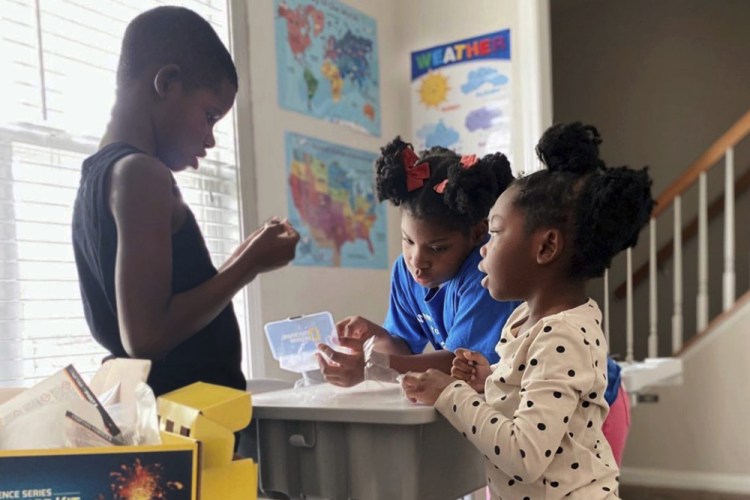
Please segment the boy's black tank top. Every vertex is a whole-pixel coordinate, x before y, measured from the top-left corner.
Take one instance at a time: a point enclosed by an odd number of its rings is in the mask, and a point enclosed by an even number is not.
[[[126,143],[113,143],[106,146],[83,162],[80,184],[75,202],[72,229],[74,251],[86,319],[94,338],[115,357],[128,357],[120,338],[115,290],[115,268],[117,244],[117,229],[107,201],[107,189],[110,170],[116,162],[125,157],[142,151]],[[241,339],[236,317],[231,302],[213,321],[161,359],[153,361],[148,383],[157,395],[200,381],[232,387],[244,390],[246,385],[241,368]],[[186,220],[172,237],[172,292],[176,294],[192,289],[217,274],[199,227],[192,212],[188,207]]]

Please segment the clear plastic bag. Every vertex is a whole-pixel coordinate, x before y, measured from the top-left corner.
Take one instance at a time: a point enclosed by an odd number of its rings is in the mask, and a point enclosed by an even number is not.
[[[161,444],[157,415],[156,399],[150,387],[144,383],[140,382],[135,385],[132,393],[125,398],[115,397],[106,398],[108,402],[102,404],[121,430],[123,442],[127,445],[140,445]],[[117,394],[120,391],[118,383]],[[110,391],[106,392],[111,396]]]
[[[389,359],[389,355],[375,351],[374,348],[376,337],[370,337],[363,345],[365,361],[364,374],[365,381],[371,381],[391,383],[398,383],[399,379],[399,373],[390,367]]]

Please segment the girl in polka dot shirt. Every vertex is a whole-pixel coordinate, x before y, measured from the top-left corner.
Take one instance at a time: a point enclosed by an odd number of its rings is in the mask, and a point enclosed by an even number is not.
[[[486,275],[481,282],[495,300],[525,300],[509,318],[496,349],[501,361],[491,367],[481,355],[458,349],[451,376],[435,371],[406,374],[401,385],[412,401],[434,405],[486,458],[487,482],[494,499],[618,499],[618,468],[601,428],[609,408],[603,396],[607,386],[607,346],[601,327],[601,313],[596,303],[585,295],[587,280],[601,276],[618,252],[634,245],[653,208],[650,179],[645,169],[609,168],[599,158],[600,135],[594,127],[577,123],[556,125],[544,132],[536,151],[547,168],[517,180],[500,196],[489,214],[490,240],[482,247],[480,268]]]

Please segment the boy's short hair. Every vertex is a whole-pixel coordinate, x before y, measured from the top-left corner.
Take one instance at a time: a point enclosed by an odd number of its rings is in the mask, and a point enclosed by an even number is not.
[[[217,89],[226,80],[237,88],[238,82],[236,68],[228,51],[210,24],[198,14],[187,8],[171,6],[162,6],[141,13],[130,22],[125,30],[117,73],[117,88],[122,88],[141,77],[148,69],[176,63],[180,68],[182,84],[191,89],[206,88]]]

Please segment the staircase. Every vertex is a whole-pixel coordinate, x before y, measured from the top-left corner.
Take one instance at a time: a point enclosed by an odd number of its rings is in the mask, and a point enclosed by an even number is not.
[[[684,355],[719,325],[738,308],[736,284],[735,218],[736,198],[744,193],[750,184],[750,170],[735,176],[735,149],[750,133],[750,111],[748,111],[704,152],[690,167],[659,196],[647,230],[648,235],[641,235],[640,246],[626,251],[624,262],[616,261],[604,277],[604,327],[608,340],[610,335],[610,301],[625,301],[625,318],[624,331],[613,332],[626,337],[622,377],[625,386],[635,402],[646,399],[650,391],[657,387],[682,383]],[[709,289],[709,219],[716,219],[723,214],[723,247],[721,291]],[[697,286],[694,307],[685,303],[683,255],[696,236]],[[671,338],[659,339],[666,328],[659,328],[659,295],[665,296],[662,286],[668,288],[671,296]],[[634,335],[637,321],[643,330],[647,319],[648,340],[645,359],[636,362]],[[648,315],[634,316],[634,290],[648,283]],[[708,205],[708,174],[718,175],[723,163],[723,191]],[[697,216],[687,224],[683,224],[683,200],[696,198],[697,189]],[[615,265],[624,265],[625,281],[612,291],[609,284],[610,275],[623,271]],[[710,312],[710,293],[721,293],[721,311]],[[695,331],[685,331],[685,315],[695,311]],[[739,253],[744,269],[750,257],[746,248]],[[634,254],[644,263],[637,270],[633,269]],[[673,279],[659,282],[659,274],[671,273]],[[747,230],[744,218],[740,224],[741,230]],[[665,242],[664,236],[671,232],[671,240]],[[644,252],[643,244],[648,243],[648,253]],[[716,230],[716,221],[710,228]]]

